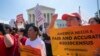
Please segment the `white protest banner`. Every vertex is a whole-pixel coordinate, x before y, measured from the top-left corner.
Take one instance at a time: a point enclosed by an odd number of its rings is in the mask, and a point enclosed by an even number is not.
[[[39,5],[37,4],[35,8],[35,16],[38,27],[41,27],[39,26],[44,25],[45,19],[44,20],[44,15],[42,13]]]

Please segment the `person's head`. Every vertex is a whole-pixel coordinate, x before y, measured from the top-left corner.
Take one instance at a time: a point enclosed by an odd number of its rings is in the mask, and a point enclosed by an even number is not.
[[[11,33],[12,31],[12,29],[10,25],[6,24],[5,23],[5,28],[7,33]]]
[[[77,13],[73,13],[69,14],[63,14],[62,16],[62,20],[66,20],[67,24],[68,27],[73,26],[81,26],[81,18],[79,14]]]
[[[4,27],[3,29],[4,24],[2,23],[0,23],[0,35],[3,35],[4,33]]]
[[[39,34],[39,31],[37,27],[35,26],[30,26],[28,30],[28,36],[31,40],[35,40]]]
[[[93,17],[89,19],[88,23],[91,25],[100,24],[100,18],[98,17]]]
[[[25,35],[25,29],[21,28],[18,30],[18,34]]]
[[[18,29],[16,28],[12,28],[12,30],[11,34],[14,35],[17,33]]]

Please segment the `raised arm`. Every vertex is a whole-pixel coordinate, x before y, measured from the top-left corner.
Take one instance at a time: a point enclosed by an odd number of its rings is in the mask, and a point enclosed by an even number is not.
[[[4,42],[7,48],[8,47],[12,47],[14,44],[14,39],[11,38],[13,37],[9,34],[5,34],[4,41]]]
[[[10,47],[14,45],[14,38],[15,37],[11,36],[10,32],[11,28],[9,25],[5,25],[4,23],[3,27],[4,33],[4,42],[6,46],[6,47]]]
[[[49,36],[49,29],[53,28],[56,20],[58,16],[58,14],[54,14],[51,19],[51,21],[47,29],[46,30],[47,35]]]

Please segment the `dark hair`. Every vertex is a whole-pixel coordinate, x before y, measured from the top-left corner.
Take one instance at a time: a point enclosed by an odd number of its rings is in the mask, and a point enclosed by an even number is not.
[[[9,32],[12,32],[12,29],[10,25],[6,24],[5,25],[5,29],[9,29]]]
[[[77,20],[81,21],[81,20],[78,16],[77,18],[76,16]]]
[[[23,32],[23,35],[26,36],[25,29],[23,28],[21,28],[17,31],[22,32]]]
[[[12,30],[11,34],[14,35],[17,33],[18,29],[16,28],[12,28]]]
[[[91,19],[94,19],[99,25],[100,23],[100,18],[98,17],[93,17],[89,19],[89,23]]]
[[[99,17],[95,17],[94,19],[99,25],[100,23],[100,18]]]
[[[25,29],[21,28],[17,31],[21,32],[25,32]]]
[[[33,28],[36,33],[37,31],[37,35],[40,35],[39,30],[36,26],[31,25],[29,28],[32,27]]]
[[[43,33],[42,35],[44,39],[42,40],[50,40],[50,36],[47,35],[47,33]]]
[[[30,26],[35,25],[31,23],[32,24],[26,24],[25,27],[25,36],[29,37],[28,36],[28,30]]]
[[[11,29],[15,31],[15,33],[17,33],[18,29],[16,28]]]
[[[0,31],[2,34],[6,34],[3,32],[5,32],[4,28],[4,24],[2,23],[0,23]]]

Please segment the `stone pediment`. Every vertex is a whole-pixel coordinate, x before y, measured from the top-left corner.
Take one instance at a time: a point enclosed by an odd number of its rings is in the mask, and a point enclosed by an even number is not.
[[[56,10],[54,8],[46,7],[48,6],[39,5],[41,10]],[[31,8],[26,11],[31,11],[35,9],[35,7]]]

